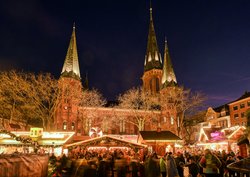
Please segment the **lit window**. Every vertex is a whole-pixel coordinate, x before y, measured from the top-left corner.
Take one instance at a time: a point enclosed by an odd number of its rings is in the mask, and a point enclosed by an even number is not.
[[[163,117],[163,122],[166,122],[167,120],[167,118],[165,117]]]
[[[172,115],[170,118],[170,122],[172,126],[174,123],[174,119]]]
[[[124,133],[126,129],[125,128],[125,121],[121,120],[120,123],[120,132],[123,133]]]
[[[63,130],[66,130],[67,128],[67,123],[65,122],[63,122]]]
[[[75,128],[75,124],[76,123],[72,122],[71,129],[74,130]]]

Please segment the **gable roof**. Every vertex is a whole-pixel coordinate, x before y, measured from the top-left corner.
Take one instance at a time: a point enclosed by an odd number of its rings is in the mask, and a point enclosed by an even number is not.
[[[246,128],[243,126],[232,126],[234,127],[225,128],[223,129],[219,127],[203,127],[200,134],[199,141],[203,141],[214,142],[221,141],[227,139],[233,139],[237,138],[238,134],[242,134],[243,132]],[[206,139],[202,140],[202,138],[203,137]],[[235,136],[235,137],[232,136],[236,135]]]
[[[140,131],[140,135],[141,135],[143,139],[147,141],[148,140],[164,140],[168,141],[171,140],[169,141],[176,140],[182,140],[182,139],[173,133],[169,131]]]
[[[93,138],[82,141],[77,142],[65,145],[66,147],[77,146],[87,146],[85,147],[92,146],[101,146],[99,145],[106,146],[123,146],[133,148],[144,148],[147,146],[140,144],[124,140],[107,135],[104,135],[104,136]]]

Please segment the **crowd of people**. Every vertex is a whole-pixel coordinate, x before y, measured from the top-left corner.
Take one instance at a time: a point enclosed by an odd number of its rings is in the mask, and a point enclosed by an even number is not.
[[[59,177],[178,177],[203,177],[201,176],[210,177],[210,176],[217,177],[238,177],[240,174],[227,168],[227,165],[242,159],[243,158],[233,152],[227,153],[224,151],[212,151],[208,149],[204,150],[202,153],[198,153],[178,152],[174,154],[171,152],[167,152],[164,156],[160,156],[155,153],[145,153],[145,151],[135,152],[132,150],[117,149],[112,151],[104,150],[90,150],[83,149],[75,151],[73,150],[66,155],[59,157],[55,157],[53,154],[50,158],[50,166],[53,167],[49,176]],[[244,174],[245,177],[249,177],[249,174]]]

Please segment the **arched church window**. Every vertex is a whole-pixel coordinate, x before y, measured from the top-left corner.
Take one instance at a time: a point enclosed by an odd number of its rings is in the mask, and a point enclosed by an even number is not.
[[[67,130],[67,122],[63,122],[63,130]]]
[[[159,80],[158,78],[155,78],[156,88],[156,92],[159,92],[160,91]]]
[[[153,89],[153,79],[151,79],[149,85],[150,83],[150,90],[152,93]]]
[[[75,123],[73,122],[72,121],[71,130],[75,130]]]
[[[160,84],[159,79],[155,76],[151,78],[153,79],[150,80],[150,91],[154,93],[156,93],[160,91]]]

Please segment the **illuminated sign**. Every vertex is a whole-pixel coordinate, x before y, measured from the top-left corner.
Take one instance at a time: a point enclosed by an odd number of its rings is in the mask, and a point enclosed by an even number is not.
[[[58,139],[56,138],[60,139],[64,138],[64,134],[58,133],[54,133],[44,132],[42,136],[42,138],[55,138]]]
[[[38,136],[42,136],[43,132],[43,128],[40,128],[34,127],[30,129],[30,137],[35,138],[40,137]]]
[[[221,132],[215,132],[211,133],[211,135],[212,138],[218,137],[223,135],[223,133]]]

